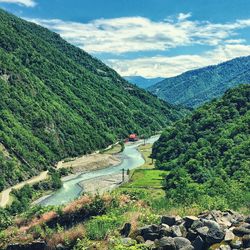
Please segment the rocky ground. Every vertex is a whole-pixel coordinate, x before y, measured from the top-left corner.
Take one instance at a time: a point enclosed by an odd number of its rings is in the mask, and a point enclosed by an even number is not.
[[[83,189],[85,193],[96,194],[96,193],[101,194],[112,190],[118,187],[122,184],[129,181],[129,176],[126,174],[125,173],[124,180],[123,182],[122,175],[122,171],[121,173],[109,175],[102,176],[87,180],[80,183],[80,185]]]
[[[201,213],[199,216],[187,216],[182,218],[179,216],[162,216],[160,225],[152,224],[136,229],[135,231],[131,231],[132,226],[130,223],[126,223],[120,231],[122,239],[121,244],[125,247],[121,249],[132,249],[130,247],[138,243],[142,244],[150,250],[227,250],[246,249],[250,250],[250,216],[244,216],[236,212],[230,210],[225,212],[217,211],[213,211]],[[45,242],[37,241],[26,245],[15,244],[8,246],[7,250],[50,250]],[[68,249],[59,247],[57,249]],[[112,241],[108,243],[112,245]],[[89,248],[93,250],[97,248]]]
[[[146,244],[149,249],[162,250],[204,250],[208,249],[219,250],[242,249],[250,249],[250,217],[244,217],[244,216],[232,211],[220,212],[222,211],[212,211],[210,212],[205,212],[196,217],[197,216],[187,216],[183,218],[176,216],[162,216],[160,225],[150,225],[140,228],[133,232],[130,232],[130,224],[125,224],[124,228],[121,230],[121,234],[124,236],[123,240],[124,244],[132,244],[133,240]]]

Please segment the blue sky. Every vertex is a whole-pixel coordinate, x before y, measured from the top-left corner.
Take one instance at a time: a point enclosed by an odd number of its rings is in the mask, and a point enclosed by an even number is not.
[[[44,26],[58,33],[69,42],[78,46],[103,61],[124,76],[131,75],[139,75],[147,77],[171,77],[188,70],[222,62],[240,56],[250,55],[250,0],[244,0],[70,0],[0,0],[0,7],[21,17]]]

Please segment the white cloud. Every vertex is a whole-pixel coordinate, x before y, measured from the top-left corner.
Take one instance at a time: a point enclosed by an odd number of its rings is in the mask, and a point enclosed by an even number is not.
[[[126,17],[111,19],[102,19],[94,20],[88,23],[84,23],[68,22],[60,20],[48,20],[36,19],[30,20],[57,32],[65,39],[91,53],[109,53],[120,54],[129,52],[152,51],[164,51],[181,46],[202,45],[219,46],[227,40],[234,39],[239,29],[250,27],[250,19],[242,20],[236,20],[235,22],[223,24],[188,20],[191,14],[180,13],[176,19],[160,21],[156,22],[146,18],[140,17]]]
[[[2,2],[7,3],[11,3],[23,5],[27,7],[34,7],[36,4],[37,3],[32,0],[0,0],[0,4]]]
[[[246,45],[246,40],[242,39],[238,34],[241,29],[250,28],[250,19],[239,20],[229,23],[213,23],[206,21],[197,21],[189,20],[191,14],[180,13],[178,16],[156,22],[146,18],[140,17],[124,17],[112,19],[100,19],[91,21],[87,23],[68,22],[56,19],[50,20],[35,19],[29,20],[46,27],[58,33],[68,41],[96,56],[106,53],[111,54],[105,62],[116,70],[122,75],[139,75],[147,77],[169,77],[177,75],[185,71],[219,63],[240,56],[245,56],[250,55],[250,45]],[[166,56],[161,53],[171,50],[175,52],[179,47],[188,46],[195,48],[195,45],[199,45],[212,46],[209,51],[198,54],[193,54],[195,50],[192,50],[193,53],[174,56]],[[142,56],[132,59],[124,59],[123,55],[129,52],[137,52],[141,55],[147,51],[153,52],[159,56],[148,57]],[[115,53],[118,59],[111,59]]]
[[[191,13],[180,13],[178,16],[178,20],[182,21],[189,18],[190,16],[191,18]]]
[[[236,57],[245,56],[250,55],[250,45],[232,44],[228,44],[224,46],[220,46],[213,50],[204,53],[200,55],[189,55],[189,54],[177,56],[167,57],[162,56],[148,57],[140,58],[132,60],[108,60],[107,63],[123,76],[134,75],[140,75],[146,77],[170,77],[175,76],[189,70],[216,64],[232,59]]]
[[[241,44],[246,43],[246,40],[244,39],[229,39],[224,41],[226,42],[224,43],[231,44]]]

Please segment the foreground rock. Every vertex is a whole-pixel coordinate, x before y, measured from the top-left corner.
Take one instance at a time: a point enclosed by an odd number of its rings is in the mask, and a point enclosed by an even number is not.
[[[150,225],[139,228],[135,232],[130,233],[130,237],[134,239],[139,243],[146,243],[147,249],[160,250],[203,250],[210,249],[217,250],[250,249],[250,219],[230,210],[225,212],[217,211],[212,211],[203,213],[196,217],[194,216],[189,216],[182,218],[178,216],[162,216],[160,225]]]
[[[7,249],[8,250],[48,250],[48,248],[47,244],[43,241],[35,241],[31,243],[24,245],[26,244],[13,244],[8,246]]]

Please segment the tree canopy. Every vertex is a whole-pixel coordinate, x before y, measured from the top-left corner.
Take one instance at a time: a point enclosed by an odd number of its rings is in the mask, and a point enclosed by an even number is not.
[[[179,121],[173,126],[166,129],[159,140],[153,147],[153,157],[156,158],[156,164],[159,169],[165,169],[170,171],[169,175],[166,177],[165,184],[167,194],[181,203],[191,203],[203,198],[205,203],[209,196],[215,199],[219,205],[221,200],[222,202],[234,206],[241,205],[250,203],[250,115],[250,85],[242,85],[229,91],[221,98],[205,105],[198,109],[190,116]]]

